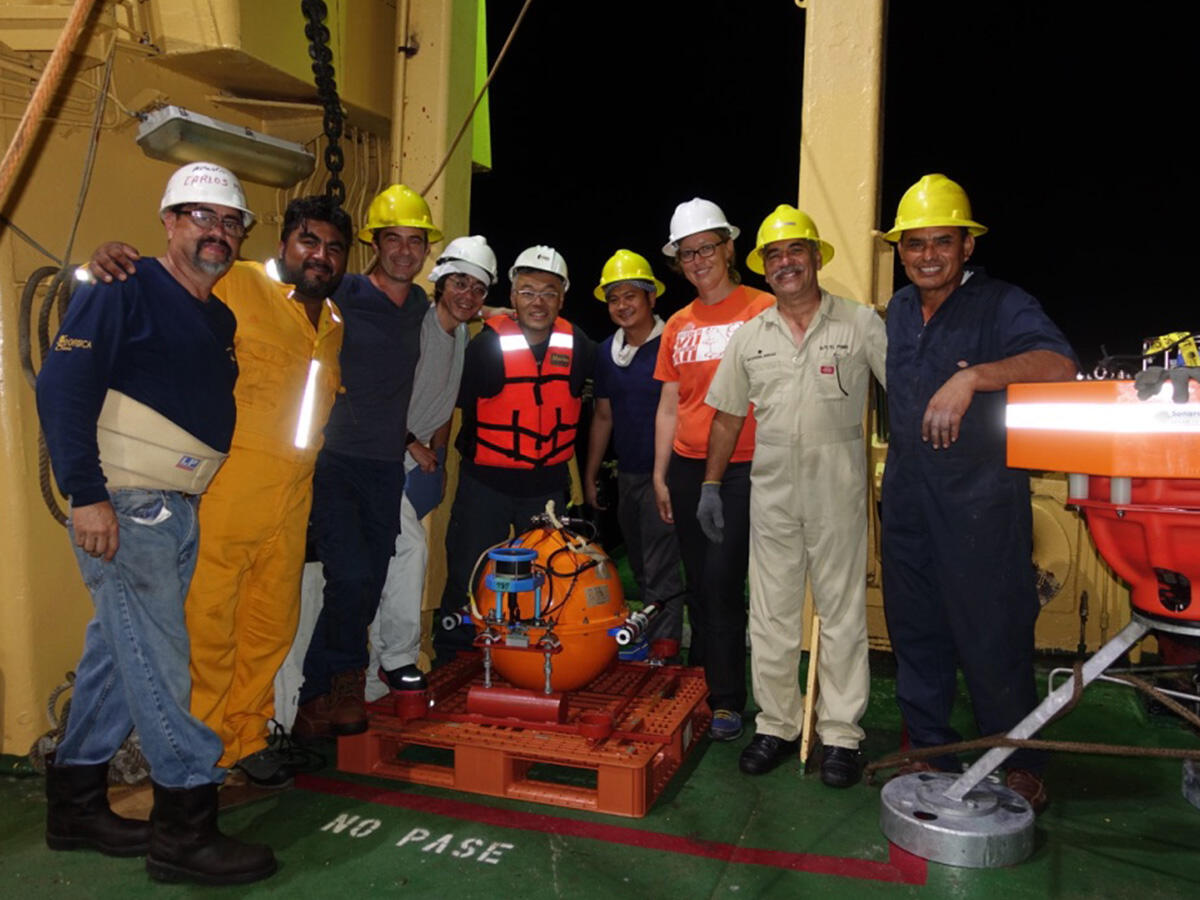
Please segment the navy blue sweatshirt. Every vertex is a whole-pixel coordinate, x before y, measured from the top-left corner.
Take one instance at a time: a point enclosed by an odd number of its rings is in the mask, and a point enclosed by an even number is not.
[[[138,261],[136,274],[125,281],[85,286],[76,293],[36,381],[38,410],[58,487],[77,507],[108,500],[97,447],[97,420],[110,387],[150,407],[217,451],[228,452],[235,422],[233,390],[238,371],[233,346],[236,320],[232,312],[214,295],[202,302],[191,295],[155,258]]]

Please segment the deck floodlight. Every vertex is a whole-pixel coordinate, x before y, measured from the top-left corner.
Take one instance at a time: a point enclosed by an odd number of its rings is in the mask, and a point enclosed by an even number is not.
[[[178,164],[207,161],[226,166],[242,179],[280,188],[291,187],[311,174],[315,167],[315,156],[301,145],[216,119],[176,106],[167,106],[145,114],[138,131],[136,141],[149,157]]]

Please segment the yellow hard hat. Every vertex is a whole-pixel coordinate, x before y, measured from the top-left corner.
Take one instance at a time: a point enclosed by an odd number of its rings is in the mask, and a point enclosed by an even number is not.
[[[632,251],[620,248],[604,265],[599,284],[594,290],[594,296],[601,301],[607,301],[606,289],[613,284],[626,281],[647,281],[653,283],[656,295],[661,297],[665,292],[665,286],[655,276],[647,259]]]
[[[987,228],[973,220],[970,202],[965,191],[961,186],[944,175],[935,173],[926,175],[906,191],[899,202],[894,227],[883,236],[886,241],[897,242],[905,230],[940,226],[965,227],[972,236],[979,236],[987,232]]]
[[[834,247],[820,238],[816,224],[809,215],[790,205],[782,204],[763,220],[758,230],[756,246],[747,256],[746,263],[751,270],[759,274],[764,274],[764,268],[762,252],[766,245],[776,241],[802,239],[815,241],[819,245],[823,264],[828,264],[834,256]]]
[[[420,194],[403,184],[394,184],[383,191],[374,198],[369,208],[365,226],[359,230],[357,237],[362,242],[372,244],[375,230],[390,227],[408,227],[426,230],[429,244],[440,242],[443,237],[442,232],[433,225],[429,206]]]

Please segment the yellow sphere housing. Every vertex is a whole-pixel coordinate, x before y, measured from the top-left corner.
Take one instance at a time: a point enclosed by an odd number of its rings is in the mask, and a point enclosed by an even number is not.
[[[443,237],[442,232],[434,226],[428,204],[420,194],[403,184],[393,184],[374,198],[368,210],[367,223],[357,233],[358,240],[371,245],[376,230],[391,227],[410,227],[426,231],[429,244],[440,242]]]
[[[942,226],[966,228],[971,236],[979,236],[987,232],[987,228],[973,220],[970,202],[965,190],[957,183],[942,174],[927,174],[905,192],[898,205],[895,222],[891,230],[882,236],[885,240],[896,243],[905,230]]]
[[[620,249],[604,264],[599,284],[594,290],[594,297],[603,302],[607,301],[606,291],[609,286],[625,281],[636,280],[653,282],[657,296],[661,297],[666,292],[663,283],[655,277],[651,265],[645,257],[626,249]]]
[[[790,205],[782,204],[764,219],[759,228],[755,248],[747,255],[746,264],[751,270],[759,274],[764,274],[763,251],[768,244],[778,241],[802,239],[814,241],[819,245],[823,265],[829,264],[835,254],[833,246],[820,238],[816,224],[808,214]]]

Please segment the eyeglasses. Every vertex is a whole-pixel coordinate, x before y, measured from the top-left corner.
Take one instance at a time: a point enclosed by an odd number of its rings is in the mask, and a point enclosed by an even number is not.
[[[535,298],[547,302],[552,302],[560,298],[560,294],[557,290],[551,289],[545,289],[538,291],[526,288],[516,291],[517,296],[526,302],[532,302]]]
[[[717,242],[703,244],[695,248],[679,249],[677,253],[677,258],[680,263],[684,263],[692,261],[697,256],[704,258],[711,258],[721,244],[725,243],[725,238]]]
[[[450,275],[447,283],[450,288],[456,292],[461,293],[468,293],[479,299],[485,299],[488,293],[488,287],[484,285],[477,280],[466,275],[460,274]]]
[[[234,237],[244,237],[247,231],[243,219],[239,216],[228,215],[222,216],[211,210],[203,208],[194,208],[185,210],[180,210],[178,214],[189,216],[197,226],[204,230],[211,230],[219,224],[225,233]]]

